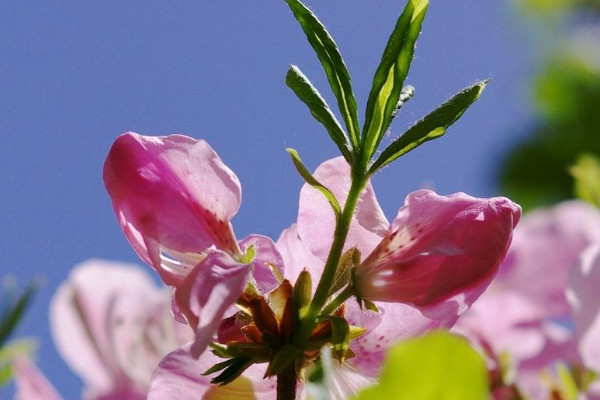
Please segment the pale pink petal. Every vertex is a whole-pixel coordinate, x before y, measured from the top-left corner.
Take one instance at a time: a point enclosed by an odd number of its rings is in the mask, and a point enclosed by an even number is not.
[[[175,289],[174,295],[179,311],[184,314],[188,322],[195,332],[195,340],[191,350],[195,357],[199,357],[213,337],[218,326],[229,307],[240,297],[248,280],[250,269],[247,264],[241,264],[232,259],[228,254],[218,250],[214,250],[200,263],[190,273],[179,287]]]
[[[420,335],[430,330],[438,328],[450,328],[456,320],[455,316],[447,320],[432,320],[422,315],[417,309],[401,303],[377,303],[379,313],[359,308],[356,302],[351,300],[346,303],[346,318],[351,325],[363,327],[367,330],[363,335],[350,343],[350,347],[356,356],[348,360],[349,364],[356,368],[362,374],[373,379],[378,374],[387,349],[394,344],[411,337]]]
[[[392,302],[403,302],[419,308],[429,317],[444,319],[462,314],[474,302],[490,283],[503,260],[511,240],[512,232],[521,215],[521,208],[506,198],[479,199],[460,193],[449,196],[440,196],[429,190],[420,190],[409,195],[393,224],[390,232],[356,270],[356,289],[364,299]]]
[[[283,231],[276,243],[277,248],[282,256],[285,267],[285,278],[294,284],[302,270],[306,269],[310,274],[313,280],[313,290],[316,289],[316,285],[323,271],[324,263],[321,259],[313,255],[308,248],[302,241],[298,233],[296,223]]]
[[[266,293],[278,286],[281,283],[278,277],[284,277],[284,263],[282,257],[277,249],[275,244],[270,238],[261,235],[253,234],[245,238],[238,243],[244,253],[252,246],[254,249],[255,255],[251,264],[252,272],[252,277],[258,288],[261,293]]]
[[[223,386],[212,385],[210,381],[213,377],[201,375],[215,364],[224,360],[206,351],[197,360],[190,354],[190,344],[173,352],[163,359],[153,376],[151,387],[148,396],[147,400],[165,400],[169,399],[188,400],[227,400],[231,399],[248,400],[276,400],[276,379],[263,379],[266,365],[254,365],[247,369],[242,376],[230,384]]]
[[[14,366],[14,377],[16,389],[15,394],[15,400],[62,400],[62,397],[57,393],[55,389],[39,369],[28,360],[24,358],[20,358],[15,361]]]
[[[151,240],[160,244],[161,248],[182,253],[199,253],[212,246],[231,252],[237,252],[237,245],[230,223],[231,218],[237,213],[241,200],[241,192],[239,180],[205,141],[197,140],[181,135],[151,137],[129,132],[119,136],[112,146],[104,165],[104,181],[120,223],[134,248],[144,260],[155,259],[157,254],[148,256],[148,246],[140,245]],[[158,270],[161,265],[154,265]]]
[[[572,270],[567,295],[572,307],[575,326],[575,334],[581,356],[585,366],[600,373],[600,249],[600,244],[592,245],[582,253],[578,264]]]
[[[156,287],[144,270],[136,266],[99,260],[91,260],[74,267],[67,282],[63,283],[51,301],[50,310],[50,324],[53,337],[59,352],[72,369],[84,380],[88,388],[102,392],[117,387],[129,385],[130,379],[123,371],[116,349],[117,344],[113,335],[113,330],[119,322],[114,319],[113,310],[121,294],[125,292],[143,299],[152,299],[156,294]]]
[[[485,292],[472,306],[471,309],[461,316],[454,327],[453,331],[468,337],[475,343],[482,341],[489,345],[496,355],[506,353],[510,354],[511,362],[517,365],[523,361],[530,359],[541,353],[547,339],[544,335],[538,324],[532,326],[531,322],[536,321],[538,315],[537,308],[521,295],[510,292],[494,292]]]
[[[298,218],[298,231],[302,240],[315,255],[323,260],[327,258],[333,238],[335,227],[335,218],[333,210],[321,192],[306,183],[301,189],[300,196]],[[377,201],[370,182],[360,197],[349,231],[344,250],[354,247],[358,248],[362,254],[368,254],[377,244],[386,233],[388,228],[388,223]],[[350,167],[342,156],[327,161],[321,164],[314,173],[315,178],[332,191],[343,208],[350,188]]]
[[[592,243],[600,242],[600,212],[588,204],[578,201],[568,201],[551,208],[536,210],[526,214],[515,230],[512,244],[506,259],[497,277],[489,289],[503,291],[510,290],[527,296],[527,300],[538,306],[539,318],[568,316],[570,309],[563,292],[567,284],[569,271],[576,262],[580,252]]]

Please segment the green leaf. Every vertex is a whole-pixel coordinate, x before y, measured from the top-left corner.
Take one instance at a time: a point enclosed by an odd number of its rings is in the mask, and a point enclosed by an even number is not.
[[[575,183],[574,190],[577,197],[600,208],[600,158],[592,154],[583,154],[578,157],[576,164],[569,168],[569,171],[575,179]]]
[[[408,340],[397,345],[388,352],[380,377],[379,383],[363,390],[353,400],[376,400],[383,399],[406,400],[442,400],[489,399],[489,394],[487,369],[484,361],[480,355],[470,347],[466,340],[450,333],[441,331],[436,331],[421,337]]]
[[[29,284],[18,298],[10,303],[13,303],[7,309],[3,311],[0,320],[0,348],[7,341],[10,335],[14,330],[22,317],[27,307],[28,307],[37,288],[36,284]]]
[[[567,366],[563,363],[558,363],[556,366],[558,378],[559,384],[560,382],[561,399],[568,400],[577,400],[577,396],[579,392],[576,382],[572,373]]]
[[[252,359],[248,357],[239,357],[217,364],[221,370],[221,364],[227,364],[221,373],[216,377],[211,380],[211,383],[216,384],[225,385],[232,382],[237,378],[248,368],[254,363]],[[209,373],[207,371],[205,374]],[[216,367],[210,368],[212,369]]]
[[[369,169],[369,173],[372,174],[381,168],[425,142],[442,136],[446,131],[448,127],[454,123],[480,96],[488,81],[487,80],[478,82],[458,93],[409,129],[386,148],[376,160]]]
[[[309,42],[316,53],[324,69],[333,92],[335,96],[342,116],[349,134],[352,145],[356,149],[359,144],[359,125],[357,113],[357,107],[352,88],[350,75],[336,44],[323,25],[316,17],[304,4],[297,0],[286,0],[295,17],[300,24],[307,37]]]
[[[303,73],[296,66],[292,65],[288,71],[286,78],[286,85],[291,88],[300,100],[306,104],[314,117],[325,127],[331,138],[338,147],[343,155],[350,164],[352,161],[352,154],[351,150],[348,146],[348,141],[346,134],[328,105],[317,90]]]
[[[340,260],[336,269],[332,285],[330,289],[329,295],[332,295],[344,287],[350,281],[351,277],[351,270],[359,266],[361,261],[361,255],[359,250],[354,246],[341,256]]]
[[[375,152],[392,119],[393,114],[398,104],[405,80],[413,57],[415,44],[420,33],[422,24],[425,17],[429,2],[428,0],[410,0],[398,20],[385,49],[379,66],[376,71],[367,104],[365,123],[363,129],[363,156],[369,159]]]
[[[12,364],[7,364],[5,365],[0,365],[0,387],[4,386],[6,384],[11,380],[13,375],[13,371]]]
[[[341,213],[341,209],[338,201],[333,193],[316,179],[308,170],[304,165],[301,160],[296,150],[291,148],[287,148],[286,150],[291,156],[294,164],[298,172],[305,181],[309,184],[317,189],[326,197],[334,211],[337,217],[339,217]]]

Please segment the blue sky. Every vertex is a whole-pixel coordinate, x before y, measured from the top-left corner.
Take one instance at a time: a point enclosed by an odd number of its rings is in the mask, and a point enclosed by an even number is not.
[[[334,102],[316,57],[283,1],[89,1],[67,0],[59,2],[7,2],[0,16],[0,123],[2,142],[0,149],[0,251],[2,275],[14,275],[21,284],[40,276],[44,283],[17,334],[39,338],[38,364],[67,400],[79,398],[80,383],[55,352],[48,331],[47,305],[53,293],[73,265],[93,257],[141,263],[129,247],[118,226],[101,180],[102,163],[114,138],[129,129],[148,135],[183,133],[207,140],[239,177],[243,187],[243,207],[233,222],[238,238],[254,232],[275,237],[295,219],[300,182],[284,148],[295,147],[311,170],[324,160],[337,155],[326,134],[283,82],[288,65],[297,64],[333,106]],[[520,135],[530,109],[527,103],[527,82],[534,64],[528,57],[537,52],[524,33],[525,22],[508,3],[491,0],[432,1],[407,83],[416,87],[416,95],[393,124],[388,141],[454,93],[478,79],[493,78],[481,100],[442,139],[428,143],[387,168],[373,179],[378,197],[389,218],[393,217],[407,193],[426,184],[445,194],[462,190],[476,196],[498,195],[494,178],[502,154]],[[373,74],[388,36],[404,3],[386,0],[306,1],[329,29],[339,44],[353,78],[358,103],[363,110]]]

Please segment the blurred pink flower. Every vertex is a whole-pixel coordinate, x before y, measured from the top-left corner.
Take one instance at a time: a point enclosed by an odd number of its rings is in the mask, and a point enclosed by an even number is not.
[[[507,379],[509,384],[515,384],[532,400],[547,400],[551,388],[541,377],[542,371],[552,371],[558,361],[576,366],[581,364],[587,351],[578,350],[573,331],[581,330],[582,322],[578,320],[577,311],[573,314],[565,293],[570,273],[573,288],[571,295],[573,301],[583,303],[580,296],[589,296],[595,293],[588,288],[599,279],[576,279],[577,271],[581,271],[577,261],[582,251],[594,243],[600,243],[600,212],[588,204],[577,201],[568,201],[551,208],[535,210],[526,215],[515,230],[512,245],[498,275],[488,290],[458,322],[455,330],[488,347],[487,355],[491,357],[490,362],[494,363],[494,357],[507,357],[510,361]],[[589,302],[586,302],[586,318],[591,318]],[[585,291],[583,282],[587,282],[588,287]]]
[[[59,287],[50,304],[50,321],[52,334],[59,353],[75,373],[83,380],[85,387],[82,398],[88,400],[108,400],[112,399],[131,400],[145,399],[152,373],[163,356],[192,339],[191,333],[185,326],[173,320],[170,312],[169,295],[166,289],[158,288],[142,268],[128,264],[98,260],[91,260],[78,265],[72,270],[68,280]],[[17,369],[17,400],[48,399],[52,398],[38,393],[50,393],[51,386],[34,366],[22,361]],[[38,392],[29,388],[39,388]]]
[[[173,309],[177,317],[188,322],[196,332],[195,345],[191,348],[196,357],[205,349],[225,311],[241,294],[251,274],[253,282],[262,293],[272,289],[279,283],[271,268],[283,269],[282,261],[271,238],[253,234],[238,242],[230,222],[241,204],[241,189],[239,180],[206,142],[181,135],[150,137],[130,132],[121,135],[114,143],[104,164],[104,181],[118,219],[128,240],[140,257],[155,268],[165,283],[175,287]],[[254,256],[245,254],[251,249]]]

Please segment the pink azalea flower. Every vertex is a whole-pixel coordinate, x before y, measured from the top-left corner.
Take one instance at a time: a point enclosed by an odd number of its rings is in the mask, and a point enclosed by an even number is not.
[[[51,331],[59,353],[75,373],[81,377],[85,386],[83,398],[87,400],[132,400],[145,399],[152,373],[164,355],[192,339],[190,333],[182,324],[173,320],[170,312],[169,295],[166,290],[157,288],[151,278],[139,267],[127,264],[98,260],[90,260],[75,267],[68,278],[59,288],[51,301],[50,310]],[[56,394],[53,398],[43,394],[54,390],[39,371],[28,362],[20,361],[17,370],[17,400],[60,398]]]
[[[448,314],[460,315],[476,300],[494,278],[510,244],[513,229],[521,215],[521,208],[506,198],[479,199],[460,193],[449,196],[440,196],[428,190],[421,190],[410,194],[390,226],[385,218],[369,183],[358,205],[355,220],[349,232],[346,248],[357,247],[366,258],[355,271],[355,285],[358,295],[364,300],[407,303],[430,315],[443,314],[442,319]],[[333,213],[321,194],[309,185],[305,185],[301,191],[298,227],[300,235],[314,255],[324,260],[333,235]],[[340,157],[323,163],[316,171],[314,176],[339,198],[344,199],[350,185],[349,165]]]
[[[421,234],[423,238],[411,255],[443,254],[450,259],[470,250],[479,261],[466,264],[483,273],[468,275],[472,281],[440,288],[436,299],[425,305],[440,304],[458,295],[464,295],[463,306],[438,309],[434,316],[425,315],[412,305],[422,305],[413,301],[391,302],[378,302],[378,297],[373,299],[380,312],[361,309],[355,300],[348,300],[343,309],[344,317],[350,324],[365,329],[363,335],[349,343],[354,356],[335,368],[330,394],[333,399],[346,399],[366,385],[372,383],[378,374],[385,352],[390,345],[402,339],[421,334],[433,328],[452,326],[463,307],[467,307],[487,285],[495,273],[509,243],[512,229],[520,215],[520,208],[505,199],[475,199],[462,194],[444,198],[427,191],[417,192],[400,212],[391,229],[378,204],[370,183],[363,193],[350,229],[345,250],[356,247],[364,254],[371,254],[357,269],[364,269],[358,284],[369,285],[361,279],[367,279],[370,269],[379,264],[375,262],[386,240],[396,246],[410,247],[408,242],[390,240],[399,230],[400,221],[406,221],[405,229],[411,229],[413,221],[421,221],[423,228],[432,230]],[[155,372],[148,400],[166,399],[176,393],[178,398],[184,400],[203,397],[228,398],[233,392],[240,397],[276,399],[276,383],[274,379],[259,379],[265,375],[265,365],[253,364],[229,388],[212,386],[209,378],[201,375],[220,359],[205,351],[196,361],[187,346],[167,355]],[[334,216],[323,196],[306,185],[301,191],[298,224],[284,231],[276,244],[286,265],[285,277],[293,282],[304,268],[317,280],[321,275],[334,232]],[[315,177],[330,188],[343,205],[349,184],[349,169],[342,157],[324,163],[316,170]],[[462,234],[461,238],[473,239],[465,229],[469,222],[476,225],[472,230],[482,239],[474,245],[467,246],[444,235]],[[456,264],[439,262],[433,268],[441,272],[441,276],[453,278],[447,269],[458,268]],[[422,211],[427,204],[431,206],[432,216],[428,219]],[[422,289],[427,290],[435,286],[430,278]],[[402,266],[399,257],[388,263]],[[488,249],[493,255],[482,255],[483,249]],[[300,383],[299,398],[305,397]],[[448,203],[456,203],[457,207],[444,207]],[[478,224],[489,224],[487,231]],[[430,239],[431,247],[427,247],[426,238]],[[471,261],[467,258],[457,258],[464,262]],[[405,254],[399,248],[394,252]],[[481,265],[489,262],[487,269]],[[233,327],[227,322],[228,331]]]
[[[122,135],[115,141],[107,157],[104,167],[104,181],[118,219],[128,240],[140,257],[155,268],[165,283],[175,287],[173,310],[179,318],[188,322],[196,332],[196,342],[192,350],[197,357],[204,350],[224,312],[241,294],[251,274],[253,283],[262,293],[271,290],[279,283],[271,268],[282,268],[281,259],[272,241],[264,236],[252,235],[238,242],[233,231],[230,221],[237,212],[241,202],[241,189],[239,180],[206,142],[181,135],[150,137],[129,132]],[[249,262],[246,253],[251,247],[254,255]]]

